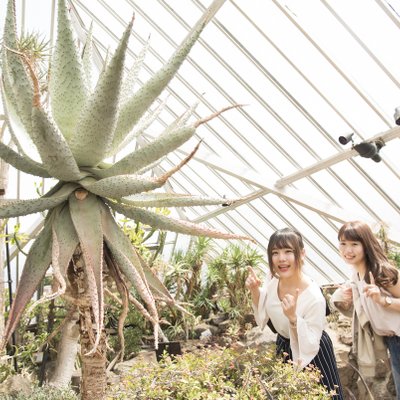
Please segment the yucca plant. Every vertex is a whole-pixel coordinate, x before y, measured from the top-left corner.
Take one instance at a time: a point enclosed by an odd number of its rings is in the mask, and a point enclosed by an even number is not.
[[[18,323],[24,309],[51,264],[55,280],[54,291],[47,299],[62,295],[79,311],[82,372],[82,398],[103,399],[105,391],[105,359],[106,344],[103,324],[104,310],[103,275],[113,278],[125,310],[130,300],[153,325],[156,345],[159,331],[159,322],[155,301],[160,298],[173,304],[173,299],[118,226],[112,212],[118,213],[156,229],[168,230],[184,234],[226,239],[249,239],[238,235],[222,232],[154,213],[146,208],[162,207],[227,204],[227,199],[154,192],[190,160],[195,150],[175,167],[160,176],[148,178],[145,174],[156,162],[191,138],[199,125],[220,114],[218,113],[189,125],[187,118],[179,118],[164,130],[156,139],[112,164],[103,161],[117,153],[123,143],[142,131],[152,118],[145,118],[145,113],[172,79],[206,25],[225,0],[215,0],[164,66],[136,91],[130,94],[127,88],[124,61],[133,22],[129,23],[115,52],[100,74],[95,88],[91,87],[91,35],[89,34],[83,55],[79,55],[65,1],[58,0],[57,39],[52,58],[48,92],[43,95],[35,69],[29,57],[17,50],[18,44],[14,0],[9,0],[5,23],[2,54],[2,95],[8,118],[8,127],[18,151],[0,142],[0,157],[20,171],[44,178],[54,178],[59,180],[52,189],[37,199],[2,201],[0,208],[0,218],[15,217],[48,210],[43,229],[31,246],[8,318],[3,341],[4,346]],[[23,151],[20,134],[27,136],[36,147],[41,161],[36,161]],[[131,286],[141,296],[144,305],[136,300],[130,291]],[[126,312],[121,312],[120,328]]]

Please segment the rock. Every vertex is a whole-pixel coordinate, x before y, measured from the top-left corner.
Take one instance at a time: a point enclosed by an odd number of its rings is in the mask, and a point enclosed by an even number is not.
[[[212,331],[211,333],[210,329],[206,329],[205,331],[201,332],[200,337],[200,339],[201,341],[205,341],[209,340],[212,336]]]
[[[226,320],[222,322],[218,325],[219,330],[223,333],[223,332],[227,332],[229,327],[232,325],[232,321],[228,320]]]
[[[228,320],[229,317],[227,313],[224,313],[220,314],[213,315],[209,318],[209,322],[213,325],[217,326],[223,322],[227,320]]]
[[[113,370],[116,374],[121,375],[126,373],[133,368],[136,364],[144,362],[144,363],[148,364],[152,364],[156,365],[157,363],[155,352],[156,351],[140,351],[137,356],[129,360],[124,361],[116,364]]]
[[[0,394],[8,395],[10,396],[23,395],[27,396],[31,395],[33,385],[30,377],[23,375],[10,375],[4,382],[0,384]]]
[[[198,338],[201,336],[201,333],[207,330],[208,330],[213,334],[211,335],[216,335],[219,333],[219,329],[215,326],[204,323],[200,323],[202,324],[199,324],[194,327],[195,337]]]
[[[261,328],[257,326],[255,327],[254,327],[246,333],[246,341],[248,345],[249,346],[263,344],[275,343],[276,339],[276,334],[272,332],[268,326],[266,326],[263,330],[259,329]]]

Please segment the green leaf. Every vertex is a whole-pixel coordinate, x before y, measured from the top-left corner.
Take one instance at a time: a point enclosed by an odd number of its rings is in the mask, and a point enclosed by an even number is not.
[[[167,100],[166,99],[160,103],[154,110],[149,110],[139,121],[132,130],[126,137],[122,143],[121,143],[116,151],[112,148],[109,154],[111,156],[126,148],[134,138],[141,136],[144,132],[158,117],[160,113],[164,110]]]
[[[56,44],[52,59],[49,87],[51,106],[53,117],[62,133],[67,140],[71,138],[75,130],[78,119],[85,104],[88,94],[88,89],[86,86],[85,75],[75,39],[65,0],[58,0],[58,13],[57,36]]]
[[[165,155],[174,150],[187,141],[195,134],[195,126],[187,126],[171,132],[168,128],[165,132],[152,142],[145,146],[126,156],[109,168],[99,171],[98,175],[102,177],[107,177],[125,174],[131,174],[139,170],[149,164],[156,161]]]
[[[209,228],[203,225],[197,224],[187,221],[174,219],[145,210],[135,207],[130,207],[122,204],[106,201],[107,204],[114,210],[119,213],[124,215],[129,218],[133,219],[137,222],[141,222],[155,228],[185,234],[197,236],[204,236],[221,239],[254,240],[246,236],[242,236],[223,232]]]
[[[161,180],[158,178],[149,178],[133,175],[121,175],[103,179],[91,184],[87,184],[81,181],[83,187],[84,187],[89,191],[103,197],[118,198],[135,193],[139,193],[143,191],[153,190],[162,186],[166,182]]]
[[[92,22],[86,37],[86,40],[82,56],[82,62],[85,74],[86,83],[86,87],[87,87],[90,93],[91,93],[94,87],[93,78],[93,22]]]
[[[75,190],[79,186],[75,184],[66,184],[57,192],[50,197],[42,197],[37,199],[21,200],[0,200],[0,218],[5,218],[21,216],[43,211],[53,208],[67,200],[71,192]]]
[[[32,138],[38,150],[43,163],[48,172],[54,177],[63,181],[75,181],[81,179],[83,176],[80,171],[69,147],[64,137],[54,122],[44,109],[40,107],[34,107],[32,111]]]
[[[1,142],[0,143],[0,157],[6,162],[11,165],[16,169],[29,174],[39,176],[45,178],[51,177],[42,164],[38,163],[26,156],[22,156],[20,155],[8,146]]]
[[[12,304],[6,326],[2,344],[2,348],[4,347],[18,323],[24,309],[32,297],[39,284],[42,280],[51,262],[51,251],[52,247],[51,240],[52,236],[51,229],[51,223],[47,223],[36,239],[32,245],[28,255],[20,278],[15,297]]]
[[[89,353],[90,354],[95,351],[100,339],[101,333],[103,326],[104,310],[103,287],[102,273],[103,269],[103,238],[100,214],[99,201],[95,195],[88,193],[86,197],[81,200],[76,197],[75,193],[72,193],[69,198],[69,204],[72,221],[78,236],[85,264],[85,269],[96,327],[96,339],[94,347]]]
[[[170,58],[159,71],[154,74],[125,104],[122,105],[117,124],[112,145],[112,148],[117,149],[119,145],[125,138],[144,113],[161,93],[175,75],[197,40],[205,25],[205,22],[196,25],[194,29],[192,30]]]
[[[59,259],[58,261],[62,275],[66,276],[67,269],[69,264],[76,249],[79,243],[79,239],[74,226],[72,220],[69,207],[63,207],[60,211],[56,213],[55,220],[53,225],[58,239],[59,245]]]
[[[158,321],[157,311],[155,305],[155,301],[146,278],[143,272],[141,263],[135,250],[127,238],[123,234],[119,227],[116,224],[108,210],[106,210],[104,206],[102,209],[102,222],[104,230],[104,239],[110,251],[120,270],[124,275],[128,281],[132,283],[149,308],[150,313],[155,320]]]
[[[29,134],[31,131],[31,115],[33,95],[33,88],[32,83],[23,64],[21,56],[14,51],[18,51],[17,38],[17,31],[15,11],[15,0],[8,0],[7,12],[4,27],[3,42],[4,48],[2,57],[3,65],[2,65],[4,81],[4,87],[6,95],[12,105],[18,113],[20,119]]]
[[[71,148],[79,166],[96,166],[105,158],[112,141],[117,118],[120,90],[126,51],[132,27],[133,21],[131,21],[126,29],[117,49],[105,70],[101,75],[94,91],[88,100],[78,121],[77,127],[71,141]]]
[[[163,284],[147,265],[141,258],[127,236],[123,232],[118,225],[110,212],[108,207],[103,204],[101,208],[101,213],[102,227],[105,239],[110,249],[112,248],[118,252],[125,255],[129,261],[129,264],[124,261],[124,265],[118,264],[125,276],[133,283],[134,278],[128,268],[136,268],[141,277],[147,282],[152,290],[159,294],[171,299],[171,296]]]
[[[144,60],[149,48],[149,42],[150,36],[143,45],[141,50],[136,58],[134,63],[127,73],[124,77],[122,82],[121,93],[121,104],[124,104],[131,96],[133,92],[134,87],[137,82],[138,75],[144,63]]]
[[[195,206],[216,205],[220,205],[224,204],[228,205],[233,204],[234,200],[228,200],[224,198],[214,198],[202,196],[196,196],[188,194],[166,193],[160,193],[142,193],[126,197],[120,199],[122,203],[138,207],[176,207]]]

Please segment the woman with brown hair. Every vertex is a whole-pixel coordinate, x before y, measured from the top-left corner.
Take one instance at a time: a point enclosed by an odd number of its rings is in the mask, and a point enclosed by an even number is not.
[[[324,330],[326,322],[326,301],[318,285],[302,272],[305,255],[302,235],[294,229],[286,228],[277,231],[271,236],[268,245],[268,258],[272,279],[268,281],[261,287],[261,282],[251,267],[249,267],[249,275],[246,281],[246,286],[251,293],[256,322],[263,329],[271,321],[277,333],[277,354],[282,355],[286,361],[291,360],[296,368],[303,368],[313,364],[321,373],[321,382],[331,392],[334,399],[344,399],[335,357],[331,340]]]
[[[374,351],[382,351],[378,347],[383,337],[389,351],[393,375],[398,399],[400,398],[400,288],[399,271],[389,261],[382,247],[370,228],[366,223],[359,221],[351,221],[344,224],[338,232],[339,250],[341,256],[345,262],[353,267],[353,274],[350,282],[343,285],[332,295],[331,302],[338,310],[353,317],[353,346],[361,368],[368,372],[369,362],[372,368],[380,356],[372,353]],[[369,338],[371,327],[374,337]],[[365,340],[369,340],[370,344],[366,345]],[[382,357],[386,356],[386,350]]]

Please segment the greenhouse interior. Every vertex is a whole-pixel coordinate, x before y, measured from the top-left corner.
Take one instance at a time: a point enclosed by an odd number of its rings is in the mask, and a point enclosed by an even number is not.
[[[363,372],[355,321],[362,323],[355,304],[353,317],[339,313],[330,299],[352,279],[354,270],[339,249],[339,242],[354,241],[367,248],[363,240],[337,236],[345,222],[360,221],[368,226],[390,266],[400,267],[400,140],[400,52],[395,51],[400,35],[400,0],[112,0],[5,0],[0,3],[1,58],[0,145],[0,207],[3,274],[0,329],[2,338],[0,399],[333,399],[400,399],[400,371],[395,371],[395,353],[400,360],[400,347],[393,351],[384,336],[400,336],[400,282],[380,283],[379,272],[362,282],[378,292],[365,297],[384,310],[380,318],[390,320],[390,334],[377,331],[384,344],[385,361],[372,354],[374,374]],[[257,285],[269,280],[274,252],[269,250],[270,238],[285,227],[301,233],[304,248],[302,272],[321,290],[327,306],[326,329],[333,341],[341,386],[334,394],[325,388],[318,373],[275,359],[276,330],[259,323],[249,276]],[[289,298],[300,309],[301,290]],[[155,354],[164,343],[170,344],[161,356]],[[374,323],[369,321],[369,335],[376,335]],[[176,353],[167,354],[174,342],[179,345]],[[282,306],[284,316],[293,315]]]

